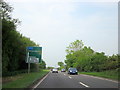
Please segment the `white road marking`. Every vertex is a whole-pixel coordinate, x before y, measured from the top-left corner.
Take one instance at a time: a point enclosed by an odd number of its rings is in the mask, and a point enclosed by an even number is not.
[[[34,86],[33,89],[34,90],[34,88],[37,88],[40,83],[47,77],[50,72],[44,77],[44,78],[39,81],[41,82],[36,83],[38,84]]]
[[[103,80],[105,80],[113,82],[118,83],[118,81],[108,79],[100,77],[88,75],[82,74],[80,75],[84,76],[91,77]]]
[[[81,82],[79,82],[80,84],[86,87],[90,87],[89,86]]]
[[[65,73],[64,75],[66,75]]]
[[[73,78],[71,77],[69,76],[69,78]]]

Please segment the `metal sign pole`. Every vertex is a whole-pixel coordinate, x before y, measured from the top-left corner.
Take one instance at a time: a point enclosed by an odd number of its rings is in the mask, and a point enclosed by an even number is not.
[[[28,73],[30,73],[30,61],[28,64]]]
[[[29,55],[29,51],[27,55],[28,65],[28,73],[30,73],[30,66]]]

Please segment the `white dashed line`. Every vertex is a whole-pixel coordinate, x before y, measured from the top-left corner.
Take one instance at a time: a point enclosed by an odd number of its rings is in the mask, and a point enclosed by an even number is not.
[[[66,75],[65,73],[64,75]]]
[[[69,76],[69,78],[73,78],[71,77]]]
[[[81,82],[79,82],[80,84],[86,87],[90,87],[89,86]]]

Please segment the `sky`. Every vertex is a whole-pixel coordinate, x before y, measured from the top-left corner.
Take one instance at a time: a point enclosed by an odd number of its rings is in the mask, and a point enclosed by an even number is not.
[[[85,46],[91,47],[95,52],[105,52],[106,55],[110,55],[117,54],[118,52],[118,5],[117,0],[96,0],[98,1],[92,0],[63,0],[21,0],[17,0],[11,1],[13,0],[7,0],[11,6],[15,8],[14,9],[12,15],[13,18],[17,18],[21,21],[21,25],[18,26],[17,31],[18,31],[25,36],[29,38],[38,44],[42,47],[42,59],[46,62],[47,66],[52,66],[57,67],[58,65],[57,63],[65,60],[66,53],[65,51],[67,46],[72,42],[76,40],[82,40]]]

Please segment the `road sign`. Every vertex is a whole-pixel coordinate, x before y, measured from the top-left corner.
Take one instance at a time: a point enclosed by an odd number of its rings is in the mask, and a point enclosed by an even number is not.
[[[26,61],[27,64],[29,62],[29,57],[34,57],[34,58],[38,58],[40,63],[41,62],[41,58],[42,58],[42,47],[27,47],[26,52],[27,53],[27,60]],[[34,62],[34,61],[31,61]],[[33,59],[32,59],[33,60]],[[31,62],[30,63],[31,63]]]
[[[42,47],[27,47],[26,50],[27,60],[26,58],[26,63],[28,63],[28,74],[30,71],[30,63],[38,63],[42,61],[41,57],[42,55]]]
[[[41,61],[41,54],[38,52],[29,52],[29,56],[34,56],[32,57],[40,58]]]
[[[27,47],[27,50],[30,51],[42,51],[42,47]]]
[[[32,63],[39,63],[39,58],[38,58],[31,56],[29,58],[29,62]]]

